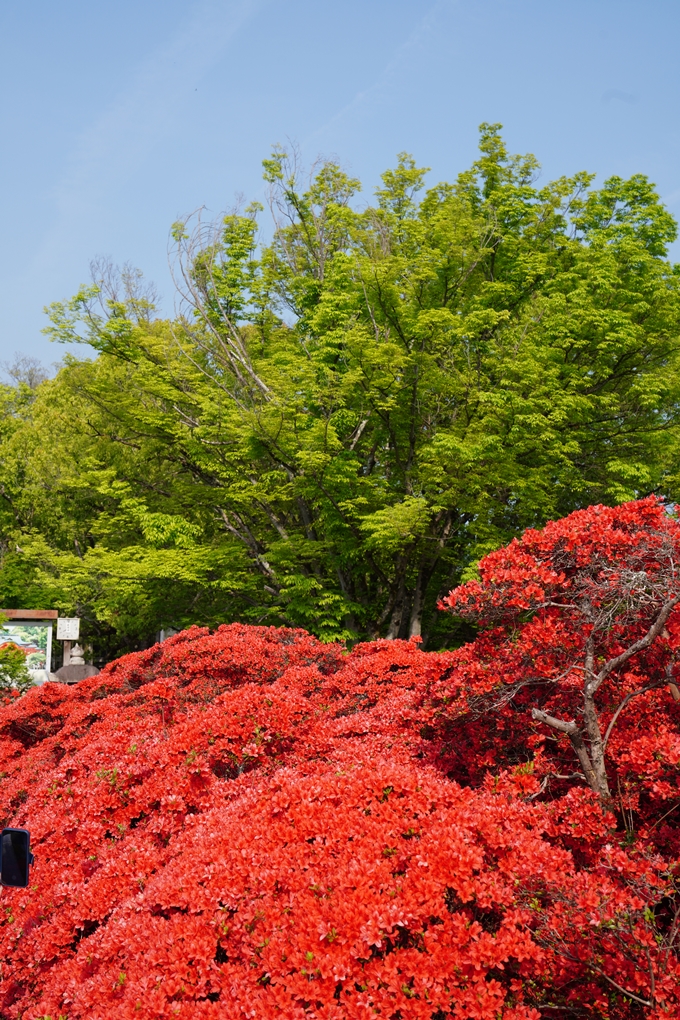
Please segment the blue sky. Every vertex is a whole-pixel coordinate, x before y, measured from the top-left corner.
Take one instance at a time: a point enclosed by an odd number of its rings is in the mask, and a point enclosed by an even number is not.
[[[677,69],[680,3],[671,0],[367,0],[0,0],[0,362],[20,351],[53,363],[64,351],[41,335],[44,304],[71,296],[88,277],[90,259],[102,255],[138,266],[162,293],[162,312],[172,314],[174,302],[166,255],[169,224],[202,205],[215,214],[232,207],[237,196],[262,198],[261,162],[275,143],[297,142],[306,161],[333,155],[363,181],[366,197],[399,151],[407,150],[432,170],[429,180],[451,179],[474,160],[480,121],[501,121],[511,151],[536,153],[546,179],[585,168],[599,175],[647,173],[676,217],[680,212],[680,76]]]

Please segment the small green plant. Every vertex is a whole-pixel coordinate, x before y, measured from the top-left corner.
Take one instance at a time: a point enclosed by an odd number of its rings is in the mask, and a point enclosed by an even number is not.
[[[10,643],[0,646],[0,691],[18,690],[22,692],[31,686],[33,682],[26,665],[26,658],[23,651],[15,645]]]

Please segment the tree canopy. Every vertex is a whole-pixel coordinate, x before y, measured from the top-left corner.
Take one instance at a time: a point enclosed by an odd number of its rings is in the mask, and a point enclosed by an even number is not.
[[[497,125],[482,125],[479,159],[453,182],[425,187],[426,171],[403,153],[368,204],[360,205],[358,183],[335,162],[322,162],[305,176],[292,156],[278,148],[264,164],[275,228],[270,242],[258,241],[259,206],[253,205],[208,224],[198,216],[173,225],[172,240],[181,310],[173,320],[159,318],[140,274],[98,263],[90,286],[50,310],[52,338],[89,344],[93,357],[67,359],[54,381],[5,388],[0,467],[4,545],[1,597],[6,604],[45,598],[83,616],[102,647],[130,647],[160,627],[231,620],[305,627],[325,639],[423,636],[432,647],[455,643],[457,624],[434,607],[454,585],[474,576],[478,559],[522,530],[596,502],[614,504],[656,491],[676,498],[679,400],[679,271],[666,257],[677,228],[646,177],[610,178],[598,190],[587,172],[540,185],[536,159],[509,155]]]

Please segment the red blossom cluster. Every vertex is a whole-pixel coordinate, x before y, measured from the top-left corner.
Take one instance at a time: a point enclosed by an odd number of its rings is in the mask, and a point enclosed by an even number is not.
[[[5,824],[30,827],[36,860],[29,890],[3,890],[0,923],[0,1018],[90,1020],[171,1018],[384,1020],[534,1020],[553,1016],[680,1017],[678,858],[680,854],[680,707],[672,694],[680,637],[675,565],[680,559],[680,529],[659,501],[647,500],[614,509],[595,507],[533,532],[481,562],[480,579],[452,592],[444,607],[483,626],[475,641],[454,652],[424,653],[417,642],[377,641],[348,649],[324,644],[302,631],[234,625],[186,631],[147,651],[127,656],[74,687],[46,684],[0,709],[0,794]],[[599,752],[604,760],[605,790],[596,776]],[[590,705],[602,739],[596,747]]]

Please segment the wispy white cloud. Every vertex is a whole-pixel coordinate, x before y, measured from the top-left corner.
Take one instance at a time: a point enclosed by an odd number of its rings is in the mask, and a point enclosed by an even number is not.
[[[680,189],[676,189],[666,195],[662,196],[663,203],[667,206],[673,206],[680,202]]]
[[[55,218],[37,254],[37,263],[51,263],[69,230],[86,218],[95,217],[110,203],[110,193],[124,185],[162,142],[180,128],[182,116],[204,77],[236,34],[267,0],[204,0],[193,5],[184,22],[139,65],[126,85],[107,108],[81,133],[64,173],[55,190]]]
[[[371,114],[382,101],[386,92],[394,86],[395,80],[403,68],[411,53],[435,28],[442,13],[458,5],[458,0],[437,0],[428,9],[405,41],[397,47],[392,56],[372,84],[367,88],[356,93],[353,98],[330,118],[311,133],[303,140],[302,147],[306,148],[319,142],[343,121],[361,115],[365,116]]]
[[[632,93],[626,92],[615,88],[611,88],[602,93],[601,100],[605,105],[615,101],[618,102],[622,102],[628,105],[635,105],[638,101],[638,96]]]

